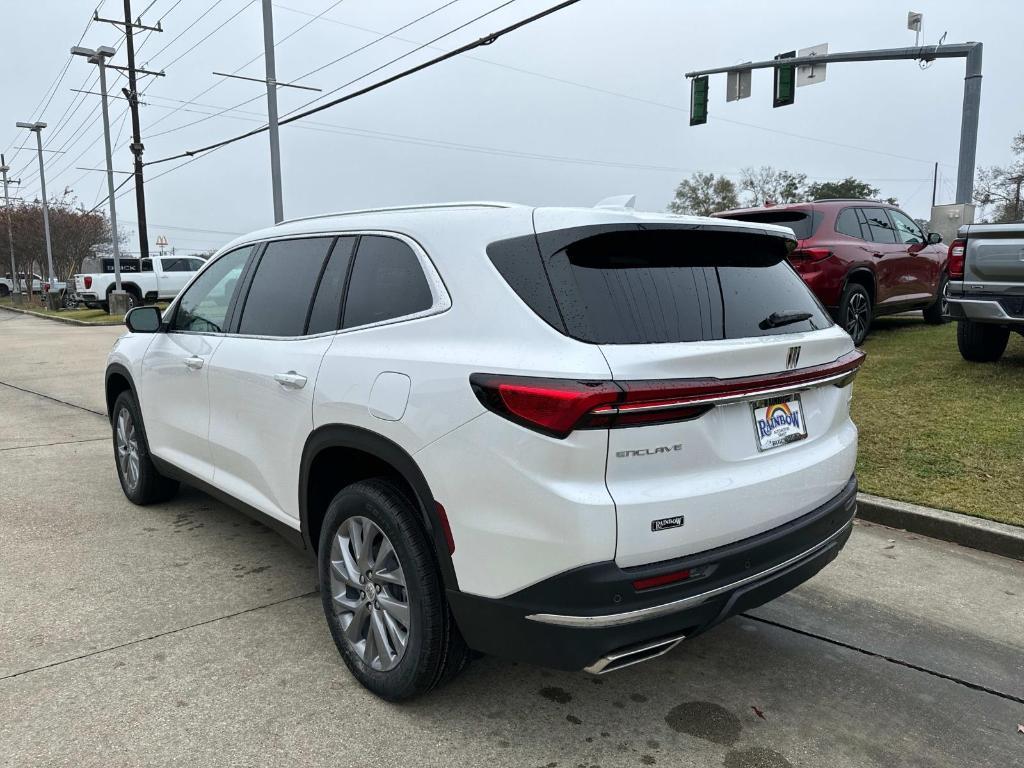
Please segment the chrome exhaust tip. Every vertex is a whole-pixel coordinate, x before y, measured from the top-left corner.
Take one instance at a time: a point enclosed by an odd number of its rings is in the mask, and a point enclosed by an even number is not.
[[[585,672],[596,675],[604,674],[656,658],[669,652],[685,639],[686,635],[676,635],[646,643],[627,647],[608,654],[600,658],[592,664],[584,668]]]

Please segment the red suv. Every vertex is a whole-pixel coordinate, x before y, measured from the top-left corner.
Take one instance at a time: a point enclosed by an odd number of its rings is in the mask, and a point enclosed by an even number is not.
[[[944,322],[947,249],[939,246],[942,237],[936,233],[925,233],[912,218],[894,206],[876,201],[855,199],[829,199],[803,203],[734,210],[715,214],[720,217],[781,225],[791,227],[800,242],[790,257],[791,263],[814,293],[859,346],[864,340],[873,318],[885,314],[921,309],[926,322],[936,324]]]

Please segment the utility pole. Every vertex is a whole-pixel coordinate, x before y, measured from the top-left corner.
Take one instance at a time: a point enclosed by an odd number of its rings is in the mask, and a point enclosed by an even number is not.
[[[937,160],[934,164],[933,175],[933,182],[932,201],[931,205],[933,209],[936,204],[937,189],[938,173],[939,167],[939,163]]]
[[[14,303],[20,303],[20,298],[21,294],[15,259],[13,235],[10,211],[10,203],[8,195],[8,186],[9,182],[7,174],[10,169],[6,164],[3,154],[0,154],[0,174],[2,174],[6,219],[9,244],[10,249],[12,292],[15,297]]]
[[[121,272],[113,176],[112,152],[107,97],[106,68],[105,60],[116,53],[114,48],[103,46],[95,50],[76,46],[71,49],[72,55],[85,56],[89,62],[98,66],[101,101],[101,111],[104,133],[106,170],[111,233],[115,275],[115,289],[109,298],[109,314],[124,314],[126,310],[125,294],[122,289]]]
[[[778,71],[801,67],[819,67],[827,64],[905,60],[929,62],[942,58],[962,58],[966,60],[956,198],[956,204],[972,204],[980,105],[983,45],[980,41],[945,45],[924,45],[917,47],[853,51],[788,57],[784,60],[773,59],[730,66],[687,72],[685,78],[698,79],[721,73],[748,73],[752,70],[770,68]],[[695,105],[691,102],[691,124],[701,124],[707,119],[694,122],[693,113]],[[792,97],[784,103],[792,103]]]
[[[141,137],[137,80],[137,74],[145,74],[163,76],[162,72],[158,73],[137,69],[135,61],[134,30],[144,30],[154,32],[163,32],[159,21],[155,27],[143,25],[140,19],[133,22],[131,10],[131,0],[124,0],[124,20],[100,18],[98,13],[94,13],[94,20],[105,22],[124,28],[127,60],[127,67],[110,67],[127,73],[129,84],[128,88],[122,89],[130,108],[132,123],[132,141],[130,148],[134,157],[134,182],[136,197],[140,258],[147,258],[149,254],[142,158],[144,147]]]
[[[273,27],[273,16],[271,0],[262,0],[262,8],[265,54],[265,65],[268,111],[269,138],[271,161],[271,174],[274,216],[275,225],[283,220],[283,199],[280,160],[280,153],[275,53]]]
[[[41,132],[48,124],[41,122],[30,123],[26,122],[17,122],[15,126],[27,129],[35,134],[37,143],[44,230],[50,285],[55,285],[56,277],[53,262],[48,211],[48,205],[46,193]],[[31,286],[31,275],[27,275],[26,279]]]

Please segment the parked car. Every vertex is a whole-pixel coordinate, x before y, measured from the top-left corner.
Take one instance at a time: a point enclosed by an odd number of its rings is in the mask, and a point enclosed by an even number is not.
[[[792,228],[798,239],[797,247],[790,256],[790,261],[807,284],[840,325],[844,327],[859,346],[867,335],[873,318],[881,315],[920,309],[926,322],[937,324],[945,322],[944,287],[949,278],[946,267],[947,252],[938,233],[925,233],[913,219],[895,206],[872,200],[829,200],[728,211],[715,216],[746,221],[784,225]]]
[[[295,220],[242,237],[215,255],[162,315],[155,307],[135,308],[109,357],[105,381],[118,477],[127,499],[143,505],[169,498],[182,480],[279,528],[316,557],[325,619],[345,663],[363,686],[394,701],[423,693],[457,673],[473,650],[563,669],[605,673],[657,656],[738,612],[759,605],[803,582],[836,557],[850,534],[856,503],[856,428],[850,419],[851,382],[863,358],[785,261],[794,236],[784,227],[613,209],[574,209],[479,203],[367,211]]]
[[[958,322],[957,334],[959,351],[965,360],[980,362],[995,362],[1003,355],[1011,331],[1024,334],[1024,222],[1011,224],[975,224],[962,226],[949,248],[948,314]]]
[[[0,280],[0,297],[5,297],[14,291],[14,285],[12,275],[9,271]],[[43,286],[43,278],[37,274],[33,274],[31,280],[33,293],[41,293]],[[26,273],[19,273],[19,290],[23,293],[27,292],[28,288],[28,281]]]
[[[45,304],[45,295],[51,293],[56,293],[60,298],[60,306],[64,309],[72,309],[77,306],[78,300],[73,288],[68,286],[67,282],[58,280],[53,282],[47,281],[43,283],[41,297]]]
[[[140,305],[145,301],[168,300],[174,298],[198,269],[205,263],[203,259],[190,256],[154,256],[146,259],[121,259],[122,287],[129,297],[129,308]],[[102,307],[105,311],[109,311],[108,296],[115,287],[114,263],[112,258],[104,258],[91,265],[94,271],[73,275],[73,284],[79,300],[90,308]]]

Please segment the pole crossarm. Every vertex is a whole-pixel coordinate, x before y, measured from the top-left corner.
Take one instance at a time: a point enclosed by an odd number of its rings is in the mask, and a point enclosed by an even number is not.
[[[159,20],[155,26],[149,26],[141,24],[139,19],[135,19],[137,20],[129,25],[134,29],[158,32],[164,31]],[[109,23],[116,26],[123,27],[127,26],[125,20],[102,18],[98,14],[94,12],[93,21]]]
[[[259,78],[219,72],[211,72],[216,76],[238,79],[266,84],[270,81],[264,78]],[[314,87],[278,81],[273,84],[279,87],[286,87],[299,89],[318,92],[322,92],[322,89]]]
[[[164,77],[166,73],[162,71],[158,72],[152,71],[137,67],[135,68],[106,64],[107,68],[123,72],[133,72],[138,75],[148,75],[160,77]]]
[[[929,61],[941,58],[965,58],[982,44],[977,42],[969,42],[960,44],[940,45],[841,52],[820,55],[787,58],[783,60],[774,59],[755,62],[749,62],[728,66],[684,73],[686,78],[756,69],[775,68],[781,66],[794,66],[873,61],[902,60],[918,60]]]

